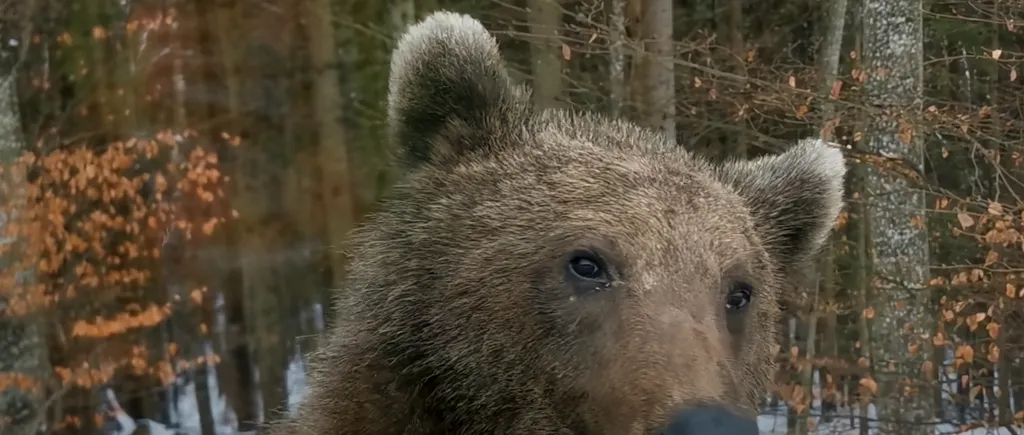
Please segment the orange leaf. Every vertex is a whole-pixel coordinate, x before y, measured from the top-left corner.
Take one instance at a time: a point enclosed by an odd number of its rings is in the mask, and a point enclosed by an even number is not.
[[[912,343],[908,345],[908,351],[911,356],[916,356],[920,349],[920,344],[914,343]]]
[[[877,393],[878,386],[876,382],[869,376],[865,376],[859,381],[859,385],[865,388],[869,393],[873,394]]]
[[[935,370],[934,363],[929,360],[925,360],[921,366],[921,371],[926,379],[934,379]]]
[[[984,265],[989,266],[993,264],[997,261],[998,261],[999,257],[998,253],[993,250],[990,250],[986,256]]]
[[[965,345],[960,345],[957,349],[955,354],[956,358],[961,358],[968,363],[973,362],[974,351],[972,347]]]
[[[1003,212],[1002,205],[999,203],[994,201],[990,201],[987,211],[991,214],[997,216],[1002,214]]]
[[[839,97],[843,82],[838,79],[833,81],[830,92],[830,97],[833,99],[838,99]]]
[[[999,335],[1000,331],[1000,325],[995,322],[989,322],[986,329],[992,339],[996,339]]]
[[[988,361],[992,363],[998,363],[1000,354],[1000,349],[996,344],[991,344],[988,352],[987,357]]]
[[[966,213],[961,211],[957,213],[957,218],[962,227],[966,229],[975,224],[974,219]]]

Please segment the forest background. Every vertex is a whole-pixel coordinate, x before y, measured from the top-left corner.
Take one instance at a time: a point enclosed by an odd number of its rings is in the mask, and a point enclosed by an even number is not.
[[[247,432],[301,398],[305,357],[330,319],[330,289],[345,275],[345,238],[400,175],[386,163],[385,96],[390,49],[407,25],[440,8],[473,14],[495,32],[517,80],[533,84],[536,103],[626,116],[676,139],[680,146],[713,159],[744,158],[782,151],[804,136],[819,136],[842,146],[848,158],[847,205],[809,285],[789,292],[778,352],[779,372],[763,403],[762,430],[772,433],[921,434],[1024,430],[1024,210],[1022,172],[1024,0],[295,0],[2,0],[0,12],[0,434],[139,432],[203,434]]]

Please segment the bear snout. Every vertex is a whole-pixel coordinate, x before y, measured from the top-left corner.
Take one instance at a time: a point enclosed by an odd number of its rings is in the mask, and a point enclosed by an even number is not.
[[[759,431],[756,420],[746,416],[742,416],[721,405],[702,405],[681,410],[672,418],[666,428],[658,433],[658,435],[758,435]]]

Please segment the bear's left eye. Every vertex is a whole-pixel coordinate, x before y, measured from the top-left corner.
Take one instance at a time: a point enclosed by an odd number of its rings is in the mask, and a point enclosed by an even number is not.
[[[599,260],[593,256],[585,254],[577,255],[572,258],[569,265],[571,270],[577,277],[589,280],[602,280],[605,276],[605,272]]]
[[[587,250],[575,251],[569,256],[564,266],[566,282],[579,294],[588,294],[594,292],[600,292],[610,288],[612,280],[612,275],[602,257],[595,253]]]
[[[737,311],[747,307],[751,301],[752,293],[752,287],[750,284],[743,282],[737,282],[731,285],[729,294],[726,299],[726,308],[730,311]]]

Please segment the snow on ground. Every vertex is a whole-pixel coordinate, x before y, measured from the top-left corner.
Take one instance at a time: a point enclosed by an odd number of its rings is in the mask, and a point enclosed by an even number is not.
[[[138,425],[148,425],[151,435],[201,435],[197,402],[194,383],[190,382],[182,385],[182,394],[177,404],[178,428],[171,428],[164,424],[147,419],[133,420],[122,411],[117,414],[117,420],[121,429],[108,431],[109,435],[130,435]],[[243,434],[237,431],[237,423],[234,413],[226,403],[224,396],[219,393],[215,377],[211,375],[208,379],[216,422],[217,435]],[[808,435],[859,435],[859,429],[851,425],[849,416],[851,411],[840,408],[837,414],[830,423],[820,422],[820,414],[814,414],[809,418],[817,424],[817,429]],[[304,395],[306,381],[304,372],[305,364],[302,358],[297,356],[293,360],[287,372],[289,412],[293,412],[296,405]],[[758,425],[761,433],[765,435],[787,434],[787,409],[784,405],[773,409],[767,409],[758,419]],[[955,426],[944,423],[936,428],[935,435],[1013,435],[1006,428],[993,429],[978,428],[968,432],[958,432]],[[868,412],[869,419],[876,419],[875,407],[870,406]],[[1024,427],[1016,427],[1017,433],[1024,433]],[[876,430],[870,430],[871,435],[883,435]],[[112,392],[107,394],[114,400]]]
[[[177,391],[180,393],[175,404],[170,410],[171,422],[159,422],[149,419],[133,419],[120,408],[112,390],[107,389],[104,393],[109,407],[114,411],[114,417],[107,426],[105,433],[111,435],[130,435],[140,426],[148,426],[150,435],[201,435],[199,411],[194,382],[179,380]],[[237,430],[238,424],[236,415],[227,403],[225,396],[220,393],[215,370],[209,370],[204,373],[207,377],[215,426],[216,435],[246,434]],[[288,413],[293,414],[305,394],[307,385],[305,356],[296,345],[295,353],[286,372]],[[840,408],[829,423],[822,422],[820,418],[820,400],[814,400],[810,418],[817,427],[807,435],[859,435],[859,429],[852,424],[849,409]],[[758,419],[758,425],[761,433],[767,435],[786,434],[788,410],[784,404],[774,408],[765,409]],[[992,429],[979,428],[968,432],[958,432],[957,427],[948,423],[936,426],[935,435],[1012,435],[1011,431],[1004,428]],[[318,304],[307,315],[311,316],[318,330],[323,330],[323,307]],[[943,375],[943,388],[948,393],[954,393],[955,376]],[[820,378],[815,372],[812,389],[813,397],[820,397]],[[877,416],[873,405],[868,408],[868,420],[875,420]],[[213,345],[207,341],[205,347],[208,358],[213,356]],[[871,435],[882,435],[872,421],[869,425]],[[952,364],[953,355],[950,350],[945,366]],[[1015,427],[1016,433],[1024,433],[1024,427]],[[261,399],[257,393],[256,401],[261,404]]]
[[[859,428],[851,424],[849,409],[840,408],[830,423],[821,423],[819,414],[812,413],[811,419],[817,424],[816,430],[810,431],[808,435],[860,435]],[[778,408],[773,410],[765,410],[762,415],[758,417],[758,424],[761,434],[787,434],[787,409],[784,405]],[[965,432],[958,431],[957,427],[951,424],[945,423],[937,425],[935,435],[1012,435],[1014,434],[1005,428],[978,428]],[[883,435],[877,429],[877,425],[874,421],[877,417],[874,406],[870,405],[868,411],[870,435]],[[1015,431],[1019,434],[1024,428],[1015,426]]]

